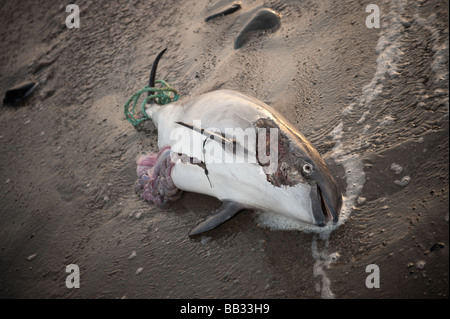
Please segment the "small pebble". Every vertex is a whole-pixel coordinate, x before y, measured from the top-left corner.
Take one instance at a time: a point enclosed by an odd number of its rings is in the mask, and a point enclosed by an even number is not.
[[[395,179],[394,184],[401,186],[405,186],[410,183],[411,177],[407,175],[408,176],[404,176],[401,180],[396,180]]]
[[[33,254],[27,257],[27,259],[28,261],[32,261],[37,255],[38,254]]]
[[[136,251],[132,251],[132,252],[128,259],[130,260],[135,258],[136,256]]]
[[[335,262],[340,258],[340,254],[337,252],[333,253],[331,253],[328,257],[329,261],[334,262]]]
[[[416,263],[416,267],[419,269],[424,269],[424,268],[426,264],[426,262],[422,260],[421,260]]]
[[[358,205],[361,205],[365,203],[366,202],[366,198],[364,197],[358,197],[357,202]]]
[[[394,173],[398,175],[399,174],[403,171],[403,167],[396,163],[392,163],[391,168],[390,168],[393,172],[394,170]]]
[[[143,271],[143,267],[141,267],[137,269],[136,274],[137,275],[138,275]]]

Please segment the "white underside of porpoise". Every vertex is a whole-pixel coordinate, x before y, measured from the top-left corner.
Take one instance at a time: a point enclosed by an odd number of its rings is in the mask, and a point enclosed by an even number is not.
[[[249,154],[246,160],[243,152],[237,152],[236,158],[232,163],[224,162],[221,143],[208,138],[200,133],[176,123],[180,121],[187,124],[200,124],[202,129],[225,131],[231,129],[254,129],[253,123],[261,118],[266,118],[282,120],[269,106],[258,100],[230,90],[218,90],[195,97],[181,100],[165,105],[150,104],[146,109],[147,116],[151,117],[158,130],[158,143],[159,149],[169,144],[173,153],[182,153],[194,158],[202,160],[205,164],[208,171],[207,177],[203,168],[196,165],[185,163],[178,158],[172,171],[172,179],[175,185],[181,190],[209,195],[217,198],[222,201],[232,201],[241,204],[247,208],[251,208],[275,212],[296,220],[314,223],[310,196],[311,186],[307,183],[300,183],[292,187],[288,186],[277,187],[269,182],[263,169],[256,160],[256,145],[246,145]],[[246,141],[237,139],[237,143],[244,145]]]

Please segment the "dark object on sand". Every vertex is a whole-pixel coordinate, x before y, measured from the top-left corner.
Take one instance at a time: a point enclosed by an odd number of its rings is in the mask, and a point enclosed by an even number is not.
[[[280,25],[281,18],[281,14],[271,9],[264,8],[258,11],[246,25],[236,38],[234,48],[239,49],[245,42],[248,38],[251,31],[262,30],[274,29]]]
[[[229,7],[225,7],[221,9],[217,12],[209,16],[205,19],[205,22],[207,22],[215,18],[233,13],[240,9],[241,9],[241,1],[239,1],[234,3]]]
[[[430,252],[432,252],[438,248],[443,248],[445,247],[445,243],[439,242],[437,243],[436,243],[430,248]]]
[[[152,67],[149,80],[149,86],[150,88],[154,88],[155,86],[155,79],[157,68],[158,63],[163,54],[166,52],[167,48],[165,49],[159,53],[159,54],[156,58],[152,66]],[[148,94],[148,96],[152,95],[154,93],[153,91],[149,91]],[[149,103],[151,100],[148,102]]]
[[[22,101],[26,98],[34,91],[37,86],[37,83],[33,81],[29,81],[27,82],[22,82],[22,83],[11,88],[6,92],[3,102],[5,104],[14,104],[18,103]]]

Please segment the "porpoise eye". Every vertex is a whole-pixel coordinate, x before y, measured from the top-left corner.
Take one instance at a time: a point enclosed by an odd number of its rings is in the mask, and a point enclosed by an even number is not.
[[[303,169],[304,173],[309,174],[311,174],[313,172],[313,168],[312,164],[308,163],[307,163],[303,165]]]

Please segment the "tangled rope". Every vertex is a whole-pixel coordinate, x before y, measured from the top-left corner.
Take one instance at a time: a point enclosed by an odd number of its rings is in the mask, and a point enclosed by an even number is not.
[[[124,107],[124,111],[126,119],[134,126],[135,126],[146,120],[151,119],[147,115],[145,111],[145,106],[149,100],[153,100],[160,105],[164,105],[178,100],[179,96],[178,92],[167,83],[163,80],[158,80],[154,82],[161,84],[163,87],[152,87],[146,86],[140,90],[135,93],[127,102]],[[144,99],[141,106],[141,112],[136,115],[136,106],[141,94],[146,92],[152,92],[152,94]],[[133,102],[132,106],[130,107],[131,102]]]

